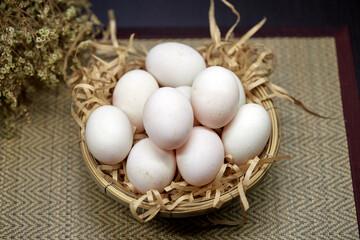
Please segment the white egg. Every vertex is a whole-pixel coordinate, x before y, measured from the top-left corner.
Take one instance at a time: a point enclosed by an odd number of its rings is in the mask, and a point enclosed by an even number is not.
[[[240,107],[234,118],[229,124],[224,127],[222,134],[222,140],[224,144],[225,152],[231,154],[234,158],[234,162],[239,165],[244,164],[249,160],[260,154],[264,148],[269,138],[271,130],[271,120],[266,110],[260,105],[253,103],[248,103]]]
[[[145,194],[147,190],[154,189],[159,191],[159,193],[163,191],[165,187],[169,185],[174,177],[176,170],[176,163],[175,156],[174,152],[162,149],[158,147],[148,138],[146,138],[136,143],[130,152],[126,164],[126,170],[127,176],[129,180],[136,188],[141,194]]]
[[[192,87],[190,86],[180,86],[175,88],[182,93],[190,102],[191,99],[191,95]]]
[[[143,119],[145,130],[148,135],[158,147],[170,150],[180,147],[187,139],[193,126],[193,113],[191,105],[188,99],[184,95],[174,88],[166,87],[162,87],[157,90],[149,97],[144,106]]]
[[[219,128],[225,126],[234,116],[238,108],[240,95],[239,92],[239,87],[237,82],[231,71],[219,66],[213,66],[205,69],[197,76],[192,86],[191,102],[195,116],[201,124],[210,128]]]
[[[176,150],[176,159],[178,168],[181,175],[187,182],[195,186],[202,186],[209,183],[214,180],[219,170],[224,162],[224,149],[223,144],[219,136],[212,130],[203,126],[193,127],[189,138],[184,145],[177,149]]]
[[[191,86],[194,80],[198,73],[205,69],[206,64],[200,53],[191,47],[185,44],[174,42],[164,42],[166,43],[161,43],[151,48],[146,57],[146,70],[150,72],[157,80],[161,86],[175,87],[189,85],[187,86]]]
[[[124,160],[130,151],[133,141],[133,132],[131,124],[126,115],[120,109],[110,105],[105,105],[98,108],[92,112],[86,124],[86,142],[89,150],[94,157],[99,161],[105,164],[114,165]]]
[[[233,75],[236,80],[237,83],[239,88],[239,95],[240,93],[239,99],[239,103],[238,107],[239,107],[245,104],[246,102],[246,96],[243,85],[242,84],[242,83],[237,75],[229,70]]]
[[[121,109],[128,117],[130,121],[136,128],[136,133],[140,133],[144,131],[143,120],[142,114],[145,103],[147,99],[153,92],[159,88],[158,84],[154,77],[149,73],[143,70],[137,69],[138,70],[133,70],[126,73],[120,78],[115,87],[113,94],[113,105]]]
[[[190,86],[179,86],[181,87],[176,87],[177,91],[178,89],[191,103],[191,97],[192,87]],[[199,126],[200,124],[200,123],[196,118],[194,114],[194,121],[193,126]]]

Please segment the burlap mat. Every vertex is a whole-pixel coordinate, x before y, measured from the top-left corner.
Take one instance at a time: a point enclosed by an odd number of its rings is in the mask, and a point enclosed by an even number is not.
[[[71,99],[68,90],[63,87],[57,92],[44,92],[38,95],[33,109],[31,125],[27,125],[24,120],[18,122],[18,135],[9,141],[1,137],[0,144],[0,238],[53,239],[75,238],[92,239],[133,238],[163,238],[186,239],[190,236],[199,236],[208,239],[218,238],[279,239],[358,239],[358,232],[341,100],[335,44],[333,37],[320,38],[267,38],[254,40],[263,42],[274,50],[277,57],[277,68],[270,80],[288,90],[312,109],[321,114],[334,117],[334,120],[325,120],[311,116],[292,104],[279,100],[275,102],[279,110],[282,124],[282,136],[280,154],[290,154],[294,158],[283,162],[284,168],[273,166],[259,185],[247,194],[250,205],[248,222],[240,226],[230,227],[210,224],[205,216],[183,219],[173,219],[157,218],[145,224],[138,223],[132,216],[129,209],[106,196],[91,178],[82,159],[77,141],[77,126],[70,114]],[[242,217],[239,203],[235,202],[230,206],[222,209],[211,216],[215,218],[236,220]],[[203,40],[185,40],[186,43],[196,46]],[[152,46],[153,41],[146,40],[141,42]]]

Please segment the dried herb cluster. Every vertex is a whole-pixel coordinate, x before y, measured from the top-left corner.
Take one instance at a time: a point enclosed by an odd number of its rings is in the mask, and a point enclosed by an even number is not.
[[[99,28],[100,24],[95,15],[92,14],[89,8],[89,2],[86,0],[69,1],[63,0],[28,0],[24,1],[14,0],[6,0],[0,3],[0,95],[0,115],[5,116],[5,132],[8,134],[12,132],[13,124],[13,120],[20,116],[29,115],[28,109],[31,102],[32,97],[36,91],[42,88],[48,89],[57,87],[63,76],[64,60],[69,50],[74,43],[93,38],[100,32]],[[70,61],[67,65],[71,66],[74,62]]]

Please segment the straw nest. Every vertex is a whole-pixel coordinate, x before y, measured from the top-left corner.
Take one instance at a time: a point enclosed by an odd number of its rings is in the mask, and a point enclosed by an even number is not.
[[[99,106],[112,104],[112,93],[118,79],[125,73],[134,69],[145,69],[146,49],[138,49],[133,47],[134,35],[130,37],[127,43],[120,42],[116,38],[116,26],[114,18],[111,13],[109,27],[102,40],[96,41],[84,41],[79,46],[77,50],[87,48],[92,50],[92,60],[85,66],[73,69],[73,73],[68,79],[67,83],[73,87],[72,95],[73,99],[72,110],[72,115],[79,125],[80,148],[85,162],[92,176],[105,192],[116,200],[128,206],[136,219],[142,222],[148,221],[156,216],[171,217],[187,217],[207,213],[229,204],[235,199],[240,199],[244,218],[237,221],[220,221],[224,224],[238,224],[243,222],[246,217],[246,211],[249,207],[245,192],[260,180],[275,161],[281,159],[289,158],[289,156],[277,156],[280,143],[280,123],[276,108],[271,98],[277,96],[295,102],[295,101],[285,90],[269,81],[269,77],[275,68],[275,58],[273,52],[264,45],[257,43],[247,43],[248,39],[264,24],[265,19],[251,29],[244,35],[235,41],[232,37],[232,33],[239,20],[239,15],[232,5],[224,1],[237,17],[237,21],[229,30],[223,40],[215,19],[214,2],[211,0],[209,16],[211,43],[195,48],[205,59],[207,66],[222,66],[234,72],[241,80],[246,93],[247,102],[254,102],[262,105],[268,112],[271,120],[272,128],[271,135],[261,155],[249,160],[246,164],[239,166],[232,163],[232,156],[228,154],[224,157],[224,162],[214,181],[207,185],[200,187],[191,186],[183,180],[179,172],[169,186],[161,193],[152,189],[143,195],[139,194],[128,179],[125,170],[126,160],[115,166],[104,165],[100,163],[92,156],[87,147],[85,137],[85,128],[88,117]],[[134,144],[141,139],[147,137],[145,132],[134,136]]]

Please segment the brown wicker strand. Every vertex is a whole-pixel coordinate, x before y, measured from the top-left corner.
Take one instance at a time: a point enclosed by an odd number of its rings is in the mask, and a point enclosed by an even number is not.
[[[255,102],[267,109],[271,120],[272,129],[270,138],[262,154],[240,166],[233,164],[231,152],[225,154],[224,163],[214,181],[204,186],[199,187],[190,185],[178,173],[171,183],[162,194],[152,189],[142,196],[129,181],[126,175],[126,161],[116,166],[109,166],[101,165],[91,154],[86,146],[85,131],[87,119],[96,108],[103,105],[108,105],[112,103],[112,92],[118,79],[125,73],[134,69],[145,69],[145,57],[148,49],[133,48],[134,34],[130,37],[127,43],[119,42],[116,38],[116,24],[112,12],[110,16],[109,34],[100,41],[87,41],[80,44],[83,49],[85,45],[94,49],[93,56],[87,66],[82,66],[74,70],[67,83],[74,84],[72,94],[73,101],[71,112],[79,127],[80,146],[84,160],[92,176],[101,187],[106,189],[106,193],[120,202],[129,206],[132,214],[140,222],[150,221],[154,216],[175,217],[187,217],[207,213],[217,209],[236,198],[240,201],[244,218],[235,223],[243,223],[249,204],[246,198],[246,191],[252,187],[260,180],[275,161],[289,158],[289,156],[276,156],[279,148],[280,140],[280,124],[277,110],[272,101],[271,97],[281,97],[291,101],[296,102],[284,89],[270,82],[268,78],[274,70],[275,64],[275,57],[271,50],[261,44],[245,42],[264,24],[265,18],[237,41],[231,40],[232,32],[237,23],[227,32],[225,40],[221,40],[221,34],[215,20],[215,12],[213,0],[211,2],[209,12],[210,31],[212,42],[196,48],[203,57],[209,67],[215,65],[226,67],[231,70],[238,76],[242,83],[247,97],[247,102]],[[134,135],[134,143],[147,137],[146,132]],[[222,1],[236,14],[236,10],[226,0]],[[234,225],[234,222],[223,221],[222,224]],[[221,129],[216,129],[217,133],[221,136]]]

